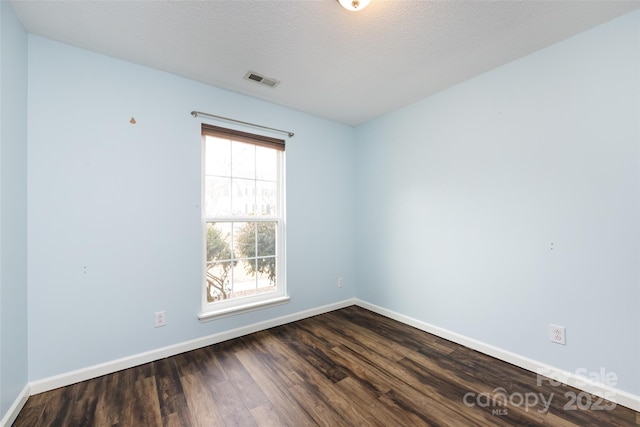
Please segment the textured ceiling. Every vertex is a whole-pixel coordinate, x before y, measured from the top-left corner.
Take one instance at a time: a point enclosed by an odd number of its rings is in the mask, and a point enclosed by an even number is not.
[[[55,1],[11,0],[20,20],[29,32],[100,53],[151,67],[351,125],[358,125],[613,18],[640,7],[638,1],[539,1],[375,0],[365,9],[356,13],[344,10],[336,0],[92,1]],[[249,70],[280,80],[281,84],[274,89],[242,79]]]

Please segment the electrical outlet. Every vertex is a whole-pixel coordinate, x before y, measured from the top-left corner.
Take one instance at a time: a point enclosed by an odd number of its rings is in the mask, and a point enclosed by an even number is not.
[[[565,327],[551,324],[549,326],[550,341],[562,345],[566,345],[566,332]]]
[[[341,288],[344,286],[344,281],[343,277],[339,277],[338,280],[338,287]]]
[[[159,311],[155,313],[154,317],[155,321],[155,327],[161,327],[166,325],[166,320],[165,311]]]

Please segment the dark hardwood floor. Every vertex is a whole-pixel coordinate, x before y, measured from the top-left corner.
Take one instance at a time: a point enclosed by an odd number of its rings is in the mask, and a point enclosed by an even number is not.
[[[30,397],[13,425],[17,427],[54,426],[355,426],[570,426],[640,426],[640,414],[620,406],[611,409],[609,403],[566,386],[538,385],[535,374],[357,307],[353,306],[289,324]]]

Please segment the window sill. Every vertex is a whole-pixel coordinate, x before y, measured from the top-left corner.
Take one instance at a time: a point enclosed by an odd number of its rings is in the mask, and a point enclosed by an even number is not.
[[[263,301],[240,305],[220,310],[203,312],[198,315],[199,322],[205,322],[225,317],[248,312],[268,307],[270,307],[288,303],[291,298],[288,296],[283,296]]]

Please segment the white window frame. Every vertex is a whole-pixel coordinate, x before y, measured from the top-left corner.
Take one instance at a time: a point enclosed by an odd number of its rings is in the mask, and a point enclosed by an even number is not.
[[[205,171],[206,135],[203,124],[201,148],[201,245],[202,254],[200,266],[202,274],[200,284],[202,292],[201,297],[202,304],[201,311],[198,317],[202,322],[273,306],[287,303],[290,299],[286,291],[285,230],[286,199],[285,194],[285,173],[286,155],[284,150],[280,151],[276,149],[278,161],[277,182],[278,199],[276,209],[276,215],[207,216],[205,211],[206,169]],[[221,301],[207,302],[206,268],[207,263],[206,236],[207,224],[211,222],[272,222],[276,222],[276,291],[252,296],[234,298]],[[231,135],[225,139],[236,140]]]

